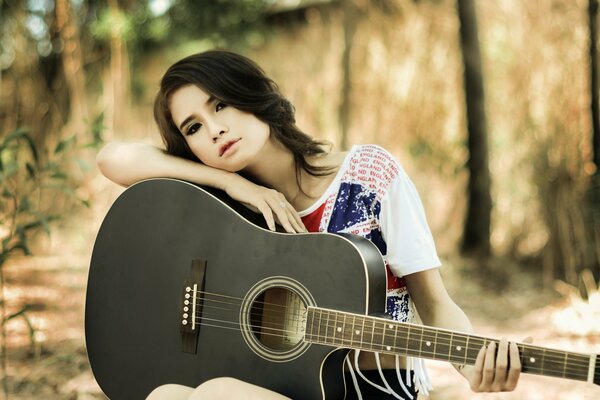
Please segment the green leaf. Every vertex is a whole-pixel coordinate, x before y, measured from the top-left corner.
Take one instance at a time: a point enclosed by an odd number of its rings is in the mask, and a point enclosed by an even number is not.
[[[5,148],[9,143],[14,141],[17,142],[20,140],[25,140],[29,146],[30,151],[33,159],[37,164],[38,160],[38,155],[37,148],[32,138],[26,130],[22,128],[20,128],[7,135],[8,136],[4,139],[2,147]]]
[[[76,136],[75,134],[70,137],[60,141],[57,145],[54,151],[54,154],[58,154],[62,152],[66,149],[75,141]]]
[[[26,163],[26,167],[29,177],[31,178],[35,178],[35,168],[28,162]]]
[[[27,311],[28,307],[26,306],[25,306],[20,310],[10,315],[5,318],[4,322],[6,322],[22,315]]]
[[[5,254],[9,254],[16,250],[21,250],[24,254],[24,255],[28,256],[32,254],[29,248],[26,243],[22,242],[19,242],[5,252]]]
[[[31,209],[31,205],[28,196],[24,196],[19,203],[19,205],[17,211],[18,212],[26,212],[30,210]]]
[[[7,198],[11,198],[15,195],[6,187],[3,188],[2,197]]]
[[[66,174],[60,171],[55,171],[57,172],[52,173],[50,177],[53,179],[65,180],[69,177]]]
[[[83,172],[87,172],[90,171],[92,167],[90,163],[89,163],[85,160],[78,158],[75,160],[78,165]]]

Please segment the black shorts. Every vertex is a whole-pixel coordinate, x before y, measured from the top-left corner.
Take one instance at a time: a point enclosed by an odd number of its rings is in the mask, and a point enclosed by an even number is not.
[[[384,392],[368,383],[359,375],[355,371],[355,374],[363,400],[382,400],[397,399],[392,395]],[[383,375],[390,386],[395,392],[406,400],[410,399],[398,381],[397,373],[395,369],[383,369]],[[358,400],[359,398],[355,389],[351,374],[347,370],[345,377],[347,392],[346,400]],[[361,370],[362,374],[371,381],[381,386],[385,387],[381,378],[378,370]],[[403,379],[404,386],[413,397],[416,400],[418,392],[415,390],[414,383],[409,387],[404,380],[406,376],[406,370],[400,369],[400,375]],[[410,371],[410,381],[413,382],[414,372]]]

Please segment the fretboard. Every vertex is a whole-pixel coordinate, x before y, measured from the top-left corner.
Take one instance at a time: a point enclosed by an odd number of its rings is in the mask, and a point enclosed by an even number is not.
[[[314,307],[308,307],[305,340],[312,343],[384,353],[447,361],[452,363],[473,365],[481,348],[492,342],[498,344],[498,340],[444,329],[406,323],[374,317]],[[593,355],[558,350],[518,343],[523,372],[583,381],[592,381],[595,361]]]

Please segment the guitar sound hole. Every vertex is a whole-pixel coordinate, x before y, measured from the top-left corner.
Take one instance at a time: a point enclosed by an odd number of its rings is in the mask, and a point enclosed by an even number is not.
[[[260,294],[254,301],[250,310],[250,315],[251,329],[254,336],[261,344],[270,349],[276,351],[287,351],[293,348],[301,342],[304,335],[306,309],[306,305],[299,295],[293,291],[285,288],[270,288]]]

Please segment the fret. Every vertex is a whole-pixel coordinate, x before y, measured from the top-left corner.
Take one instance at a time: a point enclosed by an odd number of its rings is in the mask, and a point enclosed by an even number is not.
[[[448,361],[455,363],[462,364],[469,364],[467,361],[467,351],[469,340],[469,335],[457,334],[452,336],[452,339],[450,343],[448,357]]]
[[[329,310],[324,310],[327,314],[327,319],[325,325],[325,330],[324,341],[325,343],[329,343],[330,341],[330,337],[329,333],[330,327],[330,314],[331,314]]]
[[[433,329],[423,327],[422,332],[422,341],[420,346],[421,350],[420,355],[427,358],[432,358],[436,355],[433,350],[434,348],[434,338],[432,335]]]
[[[336,340],[338,339],[337,335],[341,332],[341,328],[339,327],[338,320],[338,312],[333,312],[334,316],[333,323],[331,327],[332,333],[332,339],[331,343],[336,346]]]
[[[310,310],[308,310],[307,315],[307,317],[305,329],[305,340],[309,341],[313,341],[313,337],[314,325],[313,327],[314,321],[314,312],[310,312]]]
[[[363,317],[362,320],[362,328],[360,332],[360,342],[364,349],[364,345],[365,341],[364,341],[365,323],[366,317]]]
[[[387,323],[386,323],[379,321],[378,324],[383,327],[381,335],[381,340],[380,344],[381,350],[382,351],[386,348],[384,343],[385,341],[386,333]]]
[[[315,340],[320,341],[321,339],[321,334],[322,318],[323,310],[320,309],[319,312],[318,328],[317,335],[317,339]]]
[[[453,341],[452,337],[452,333],[448,332],[443,332],[443,331],[438,334],[436,332],[436,336],[437,342],[435,348],[434,354],[434,358],[444,360],[448,360],[451,350],[452,343]]]
[[[368,349],[373,351],[375,350],[373,346],[374,338],[375,321],[373,319],[369,319],[365,322],[367,322],[365,325],[365,330],[363,334],[363,346],[369,345],[371,347]]]
[[[351,348],[354,347],[354,340],[356,329],[355,324],[356,320],[356,316],[354,314],[352,317],[352,324],[350,332],[350,346]]]
[[[385,328],[384,329],[384,339],[382,343],[383,350],[381,351],[392,353],[392,354],[397,352],[397,349],[395,347],[395,338],[397,329],[397,325],[390,321],[384,323]],[[394,335],[391,333],[394,332]]]
[[[394,338],[392,348],[396,351],[398,351],[397,344],[397,336],[399,328],[399,326],[397,325],[394,330]]]
[[[342,345],[348,340],[347,336],[347,332],[346,323],[347,315],[345,312],[343,315],[342,332],[342,336],[341,343]],[[350,334],[350,339],[351,341],[352,337]]]
[[[465,346],[464,353],[464,357],[463,364],[467,365],[468,364],[472,364],[471,362],[467,363],[467,360],[469,348],[469,344],[470,336],[467,336],[466,344]]]
[[[422,352],[421,348],[423,335],[423,329],[418,326],[414,325],[410,325],[409,331],[409,335],[407,339],[407,349],[406,354],[412,356],[421,357]]]
[[[372,349],[376,351],[380,351],[383,350],[383,345],[382,345],[384,337],[383,333],[384,327],[382,327],[381,321],[375,319],[373,320],[372,339]]]
[[[565,378],[578,380],[585,381],[589,381],[590,372],[592,372],[589,367],[592,356],[590,355],[581,354],[569,352],[570,360],[566,369]]]
[[[480,350],[487,345],[487,339],[475,336],[469,336],[469,343],[466,350],[465,359],[464,364],[474,365]]]
[[[562,365],[562,362],[557,363],[551,356],[546,361],[545,353],[545,349],[531,346],[528,346],[523,348],[522,359],[522,370],[526,372],[533,371],[539,373],[546,370],[551,376],[562,377],[562,368],[556,369]]]

